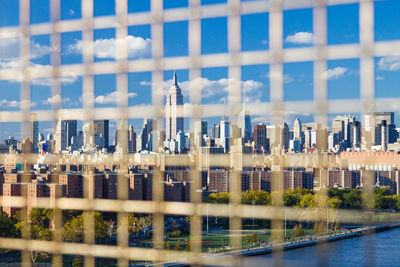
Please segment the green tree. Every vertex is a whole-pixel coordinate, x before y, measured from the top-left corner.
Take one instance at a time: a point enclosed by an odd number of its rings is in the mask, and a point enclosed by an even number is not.
[[[219,193],[212,193],[206,198],[206,202],[209,203],[218,203],[220,204],[225,203],[229,203],[229,199],[230,197],[229,193],[225,192],[221,192]]]
[[[261,190],[257,191],[248,191],[248,190],[242,193],[242,203],[245,204],[251,204],[255,203],[257,205],[271,205],[271,197],[269,193],[265,191]]]
[[[250,234],[246,234],[245,239],[245,244],[249,245],[251,241],[251,237]]]
[[[297,224],[299,225],[295,225],[293,229],[293,236],[295,237],[299,237],[304,236],[304,232],[303,228],[301,224]]]
[[[10,217],[5,213],[1,211],[0,214],[0,237],[19,237],[20,235],[20,229],[17,228],[16,225],[18,222],[19,221],[18,218],[14,217]]]
[[[252,236],[252,242],[253,244],[257,242],[257,237],[256,233],[253,233]]]
[[[396,206],[399,211],[400,209],[400,194],[399,194],[395,197],[396,201]]]
[[[304,195],[303,196],[299,204],[300,207],[304,208],[309,207],[307,208],[312,208],[316,207],[316,203],[314,195],[310,193]]]
[[[332,209],[336,209],[340,208],[340,207],[342,203],[342,201],[338,198],[340,197],[336,196],[331,198],[328,200],[328,206]]]
[[[94,216],[95,232],[95,239],[102,239],[106,237],[108,232],[108,228],[106,222],[102,216],[99,212],[93,212],[93,215],[89,212],[84,212],[80,215],[79,215],[71,220],[66,222],[64,225],[64,240],[72,242],[82,242],[84,235],[84,220],[89,219],[89,216]]]
[[[187,243],[186,247],[186,251],[191,251],[191,240],[188,240]]]
[[[350,189],[343,193],[342,206],[343,208],[356,209],[360,209],[361,207],[361,192],[360,190]]]
[[[51,241],[52,236],[52,232],[50,228],[53,215],[53,211],[49,209],[35,209],[30,210],[29,217],[29,224],[31,231],[31,239]],[[31,259],[34,264],[39,258],[45,258],[49,257],[49,254],[44,252],[38,251],[31,251]],[[14,226],[19,230],[17,231],[21,231],[25,221],[19,220]],[[21,214],[16,215],[21,219]]]
[[[32,209],[29,216],[32,223],[33,224],[42,226],[46,228],[50,228],[50,226],[52,219],[53,215],[53,211],[50,209],[39,209],[33,208],[35,209]]]
[[[383,187],[379,187],[375,189],[375,195],[387,196],[391,196],[392,194],[391,190],[389,188]]]
[[[389,209],[392,210],[396,209],[396,197],[389,195],[375,195],[375,209],[378,210],[385,210]]]
[[[137,233],[144,230],[152,225],[152,216],[148,216],[136,217],[133,213],[128,215],[128,227],[129,233]]]
[[[75,267],[83,267],[84,265],[84,261],[83,256],[75,256],[72,262],[72,266]]]
[[[284,202],[285,206],[299,206],[301,198],[302,197],[297,194],[295,194],[291,189],[283,194]]]

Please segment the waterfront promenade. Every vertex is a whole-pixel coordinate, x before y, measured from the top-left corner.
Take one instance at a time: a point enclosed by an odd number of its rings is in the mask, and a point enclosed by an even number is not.
[[[392,222],[383,224],[368,226],[346,230],[340,232],[318,235],[307,236],[293,240],[285,241],[287,242],[272,243],[268,245],[254,248],[244,248],[240,250],[218,253],[211,253],[203,254],[201,258],[196,260],[201,262],[204,265],[230,265],[237,256],[254,256],[294,249],[310,246],[346,239],[366,235],[372,234],[400,227],[400,222]],[[193,259],[188,259],[180,262],[175,262],[165,263],[165,266],[189,266]]]

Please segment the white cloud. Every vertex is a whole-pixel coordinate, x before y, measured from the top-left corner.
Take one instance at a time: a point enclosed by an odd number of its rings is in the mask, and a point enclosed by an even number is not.
[[[385,57],[382,57],[378,62],[378,70],[389,71],[395,71],[400,70],[400,56],[389,56]]]
[[[377,75],[376,80],[384,80],[384,77],[382,76],[378,76]]]
[[[252,123],[265,123],[270,121],[270,116],[268,115],[260,115],[256,116],[252,116],[251,119]]]
[[[52,78],[35,78],[31,80],[31,83],[34,85],[47,86],[51,86],[52,84]],[[72,84],[79,78],[76,76],[65,76],[59,78],[61,83],[66,85],[71,84]]]
[[[283,82],[286,84],[288,84],[294,81],[294,77],[292,75],[288,74],[283,74]],[[273,72],[269,72],[269,73],[261,75],[262,78],[272,78],[270,77],[278,78],[278,74]]]
[[[142,58],[146,56],[150,55],[151,47],[151,39],[144,39],[141,37],[136,37],[129,34],[126,38],[126,42],[128,50],[128,57],[133,58]],[[122,39],[117,39],[111,38],[109,39],[97,39],[94,43],[94,53],[97,58],[116,58],[116,51],[117,43],[122,42]],[[68,46],[68,53],[74,53],[81,54],[82,52],[83,43],[82,40],[77,40],[75,44]]]
[[[302,44],[312,44],[314,41],[314,37],[313,33],[307,32],[297,32],[296,34],[290,35],[285,38],[285,42],[289,43]]]
[[[62,99],[60,95],[58,94],[56,95],[55,95],[51,97],[46,100],[43,101],[43,104],[57,104],[61,103],[61,101],[65,103],[65,102],[69,102],[70,100],[70,98],[66,98]]]
[[[342,67],[336,67],[332,69],[328,69],[325,75],[328,80],[337,79],[338,79],[344,76],[348,70],[348,68]]]
[[[1,67],[20,67],[20,39],[15,37],[16,38],[6,38],[0,40],[0,61]],[[41,44],[31,41],[30,46],[30,53],[31,59],[35,59],[50,54],[52,50],[50,46],[45,45]]]
[[[72,9],[71,8],[68,12],[69,15],[72,16],[75,14],[75,11]]]
[[[151,82],[147,81],[142,81],[141,80],[140,85],[145,86],[151,86]]]
[[[240,81],[240,86],[235,79],[230,79],[224,78],[217,80],[210,80],[206,78],[197,78],[189,82],[190,81],[178,82],[183,94],[187,96],[190,94],[190,90],[191,84],[193,87],[198,86],[202,88],[202,97],[206,97],[205,98],[220,94],[224,92],[229,92],[230,89],[237,88],[238,85],[247,92],[253,92],[263,86],[263,83],[254,80]],[[164,90],[167,91],[172,85],[173,82],[172,79],[164,82]],[[235,86],[228,86],[232,84]]]
[[[104,104],[117,103],[117,99],[118,101],[120,97],[124,97],[125,98],[126,96],[122,96],[119,92],[115,91],[106,95],[101,95],[96,97],[95,99],[95,103],[100,104]],[[137,96],[137,94],[135,93],[128,93],[127,95],[128,98],[132,98]]]
[[[50,54],[52,50],[50,46],[45,45],[41,45],[37,43],[33,42],[31,42],[31,52],[30,50],[31,55],[31,59],[39,58],[45,55],[46,55]]]
[[[0,61],[8,61],[15,60],[20,56],[20,52],[19,48],[20,48],[19,38],[6,38],[0,40]]]
[[[0,102],[0,107],[2,108],[17,107],[19,106],[19,102],[15,100],[11,100],[1,99]]]

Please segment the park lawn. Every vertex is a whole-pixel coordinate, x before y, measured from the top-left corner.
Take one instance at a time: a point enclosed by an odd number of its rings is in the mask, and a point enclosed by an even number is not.
[[[283,230],[274,230],[255,230],[254,232],[249,230],[244,230],[235,232],[224,230],[211,232],[207,235],[202,235],[201,239],[202,241],[202,248],[203,252],[209,252],[211,248],[211,250],[222,250],[230,245],[230,237],[229,233],[234,236],[240,236],[242,243],[242,247],[248,247],[257,246],[260,244],[266,244],[271,242],[271,232],[280,232],[283,236]],[[169,243],[169,249],[175,250],[179,241],[180,250],[185,250],[189,240],[190,240],[190,235],[182,235],[176,238],[170,238],[166,239],[164,243],[166,248]],[[152,247],[152,239],[146,239],[138,241],[137,246],[142,247]],[[293,229],[287,229],[286,234],[287,238],[293,238]],[[313,229],[304,229],[305,235],[309,235],[314,233]],[[255,242],[253,242],[253,233],[256,233],[256,238]]]

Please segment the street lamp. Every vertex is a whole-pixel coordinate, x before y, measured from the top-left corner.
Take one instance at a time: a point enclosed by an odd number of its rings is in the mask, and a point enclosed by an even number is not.
[[[328,234],[329,230],[329,203],[327,206],[327,215],[326,213],[327,221],[327,229],[326,229]]]
[[[284,236],[285,240],[287,236],[287,232],[286,217],[286,206],[284,209]]]
[[[254,206],[256,203],[255,199],[254,201],[253,199],[252,202],[251,202],[253,206],[253,232],[254,230],[254,223],[255,225],[254,220]]]
[[[209,232],[209,214],[208,211],[209,213],[209,208],[210,204],[207,204],[207,214],[206,227],[207,235]]]

